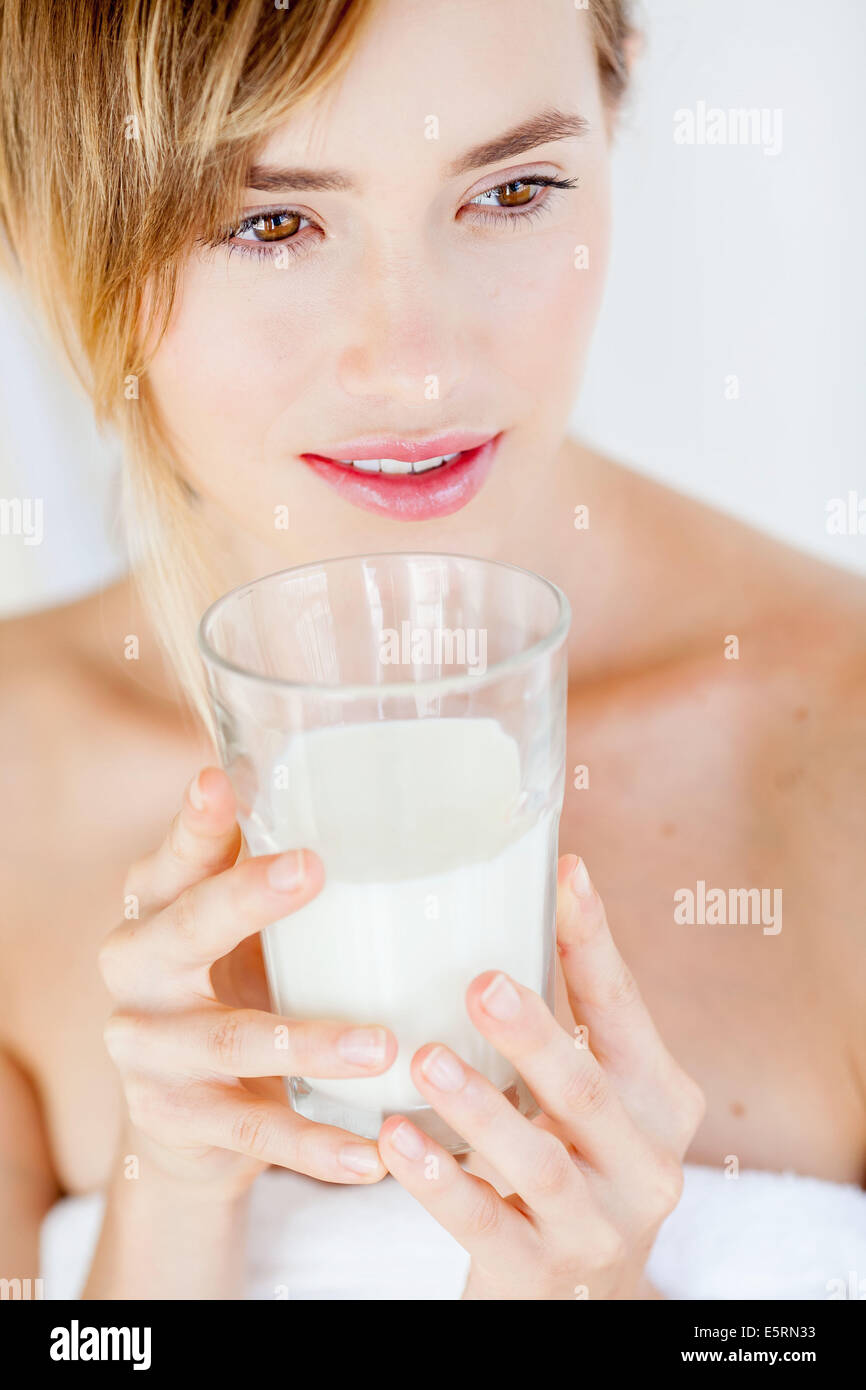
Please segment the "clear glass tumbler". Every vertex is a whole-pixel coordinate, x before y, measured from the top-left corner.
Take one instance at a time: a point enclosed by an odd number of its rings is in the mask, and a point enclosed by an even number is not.
[[[374,1139],[387,1115],[402,1113],[454,1154],[471,1147],[436,1115],[412,1082],[408,1065],[422,1043],[443,1042],[487,1076],[525,1115],[538,1112],[533,1096],[515,1070],[474,1028],[465,1009],[465,988],[481,971],[502,969],[554,1005],[556,840],[564,787],[567,601],[557,586],[509,564],[451,554],[393,553],[335,559],[276,573],[227,593],[203,614],[199,634],[223,761],[238,799],[240,825],[252,855],[307,847],[323,859],[326,886],[314,901],[262,932],[273,1009],[284,1017],[387,1025],[398,1037],[399,1055],[388,1071],[376,1077],[288,1080],[289,1100],[298,1113]]]

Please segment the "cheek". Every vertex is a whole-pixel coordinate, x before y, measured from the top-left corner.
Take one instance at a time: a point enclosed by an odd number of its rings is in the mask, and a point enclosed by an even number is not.
[[[536,235],[527,244],[525,257],[517,258],[513,253],[503,274],[490,281],[488,291],[493,329],[487,340],[487,350],[503,374],[520,389],[526,405],[560,402],[574,395],[580,379],[600,307],[606,273],[609,235],[607,206],[602,200],[597,207],[544,235]]]
[[[162,412],[182,450],[191,479],[214,478],[222,460],[258,453],[274,418],[291,409],[309,387],[311,367],[309,355],[303,350],[304,334],[295,326],[315,321],[315,308],[293,303],[291,312],[286,312],[286,291],[281,272],[264,266],[256,273],[229,282],[215,270],[190,272],[185,280],[182,299],[152,364],[150,376]]]

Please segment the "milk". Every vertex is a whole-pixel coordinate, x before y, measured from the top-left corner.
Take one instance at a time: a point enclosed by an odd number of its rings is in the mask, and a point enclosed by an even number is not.
[[[502,1090],[515,1080],[514,1068],[475,1030],[465,1010],[466,985],[481,971],[501,969],[543,996],[551,959],[554,844],[558,806],[545,806],[530,819],[521,804],[519,751],[516,742],[491,718],[431,718],[323,728],[292,737],[274,767],[274,784],[257,808],[251,838],[255,853],[305,846],[320,854],[327,874],[324,889],[312,902],[264,931],[264,950],[274,1008],[288,1018],[335,1018],[355,1025],[380,1023],[394,1031],[400,1048],[395,1063],[382,1075],[349,1079],[308,1079],[311,1090],[338,1104],[383,1116],[428,1104],[411,1080],[409,1066],[414,1051],[426,1042],[445,1042]]]

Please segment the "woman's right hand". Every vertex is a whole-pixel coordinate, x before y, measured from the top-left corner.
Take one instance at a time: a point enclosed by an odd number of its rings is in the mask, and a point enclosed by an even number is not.
[[[273,1164],[334,1183],[374,1183],[387,1174],[375,1141],[301,1117],[289,1106],[282,1077],[340,1078],[370,1076],[386,1071],[397,1055],[397,1041],[389,1030],[374,1025],[358,1029],[336,1021],[295,1021],[270,1014],[258,932],[300,908],[318,894],[325,879],[320,859],[308,849],[238,860],[242,841],[231,784],[222,769],[208,766],[193,780],[159,850],[131,866],[124,889],[126,901],[138,905],[138,919],[124,920],[107,938],[100,952],[100,971],[117,1006],[105,1029],[105,1044],[122,1078],[129,1119],[123,1144],[170,1176],[227,1196],[240,1195],[263,1168]]]

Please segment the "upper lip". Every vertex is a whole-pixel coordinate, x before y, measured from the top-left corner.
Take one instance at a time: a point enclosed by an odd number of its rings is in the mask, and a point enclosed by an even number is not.
[[[402,462],[415,463],[429,458],[452,454],[476,448],[495,437],[495,432],[457,430],[420,439],[370,436],[338,444],[329,448],[327,452],[315,450],[315,456],[335,460],[362,460],[386,458]]]

